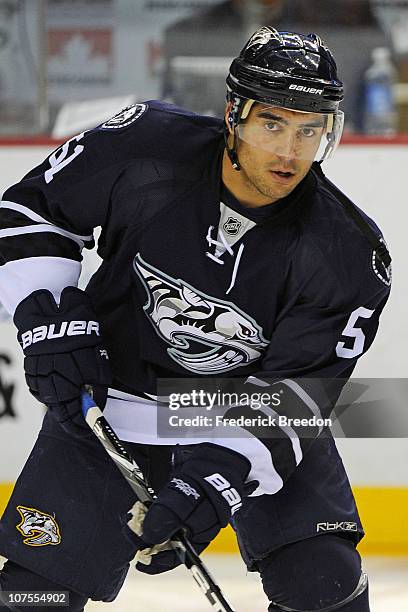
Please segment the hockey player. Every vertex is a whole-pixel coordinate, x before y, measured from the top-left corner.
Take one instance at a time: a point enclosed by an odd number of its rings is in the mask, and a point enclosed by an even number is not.
[[[155,101],[131,106],[98,127],[72,138],[5,193],[0,210],[1,300],[12,314],[25,357],[24,366],[30,392],[49,408],[40,433],[0,523],[0,553],[8,558],[0,577],[2,592],[24,590],[69,590],[71,611],[82,611],[88,598],[112,602],[120,589],[135,551],[150,549],[136,567],[151,574],[167,571],[178,564],[172,551],[155,549],[183,526],[200,552],[231,520],[248,570],[260,572],[270,611],[311,610],[369,611],[368,592],[356,547],[363,532],[347,476],[332,437],[322,435],[321,427],[277,427],[273,437],[261,428],[244,436],[191,441],[159,439],[155,427],[157,378],[244,378],[248,390],[281,389],[286,399],[276,412],[306,418],[327,416],[358,359],[372,344],[390,286],[390,258],[378,227],[325,177],[319,164],[334,152],[342,134],[343,114],[338,108],[344,93],[331,52],[318,36],[279,32],[264,26],[253,35],[229,70],[225,121],[201,116]],[[79,404],[83,385],[90,384],[107,417],[159,493],[141,525],[126,516],[137,500],[85,425]],[[93,248],[93,228],[103,227],[97,248],[103,262],[85,291],[77,289],[82,247]],[[235,511],[214,484],[214,474],[230,484]]]

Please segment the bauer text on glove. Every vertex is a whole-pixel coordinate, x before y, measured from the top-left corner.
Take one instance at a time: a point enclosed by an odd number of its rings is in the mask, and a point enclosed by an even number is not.
[[[83,385],[90,384],[94,387],[95,398],[98,404],[103,407],[106,400],[107,388],[111,381],[111,377],[107,351],[103,345],[98,320],[93,310],[89,296],[83,291],[75,287],[66,287],[61,294],[60,302],[58,306],[49,290],[40,290],[32,293],[19,304],[15,312],[14,321],[18,329],[18,339],[25,355],[24,366],[27,384],[31,393],[41,402],[47,405],[51,413],[65,430],[75,435],[88,434],[88,429],[83,419],[81,409],[81,394]]]

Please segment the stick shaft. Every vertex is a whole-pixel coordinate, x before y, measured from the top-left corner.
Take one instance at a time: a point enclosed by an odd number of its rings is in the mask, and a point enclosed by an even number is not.
[[[155,494],[146,481],[142,472],[135,460],[124,447],[102,413],[88,393],[83,393],[82,400],[82,411],[85,419],[90,428],[103,446],[138,498],[142,503],[149,504],[155,499]],[[174,549],[183,563],[189,570],[200,589],[210,603],[214,612],[234,612],[234,610],[225,598],[215,581],[184,533],[177,533],[177,540],[180,544]]]

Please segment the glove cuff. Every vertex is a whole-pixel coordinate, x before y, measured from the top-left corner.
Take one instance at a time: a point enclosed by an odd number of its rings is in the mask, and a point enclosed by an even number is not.
[[[202,461],[208,466],[207,471],[213,467],[215,471],[220,470],[228,473],[232,475],[234,482],[237,480],[245,483],[251,469],[251,464],[248,458],[234,450],[216,444],[208,443],[203,443],[198,445],[186,463],[190,461]]]

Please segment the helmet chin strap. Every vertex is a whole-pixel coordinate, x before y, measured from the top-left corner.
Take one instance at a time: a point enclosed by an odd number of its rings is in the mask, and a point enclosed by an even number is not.
[[[236,149],[236,132],[234,126],[233,133],[233,142],[232,147],[229,146],[228,141],[228,135],[229,133],[227,129],[225,130],[224,135],[225,143],[225,147],[233,168],[237,171],[240,171],[241,169]]]

